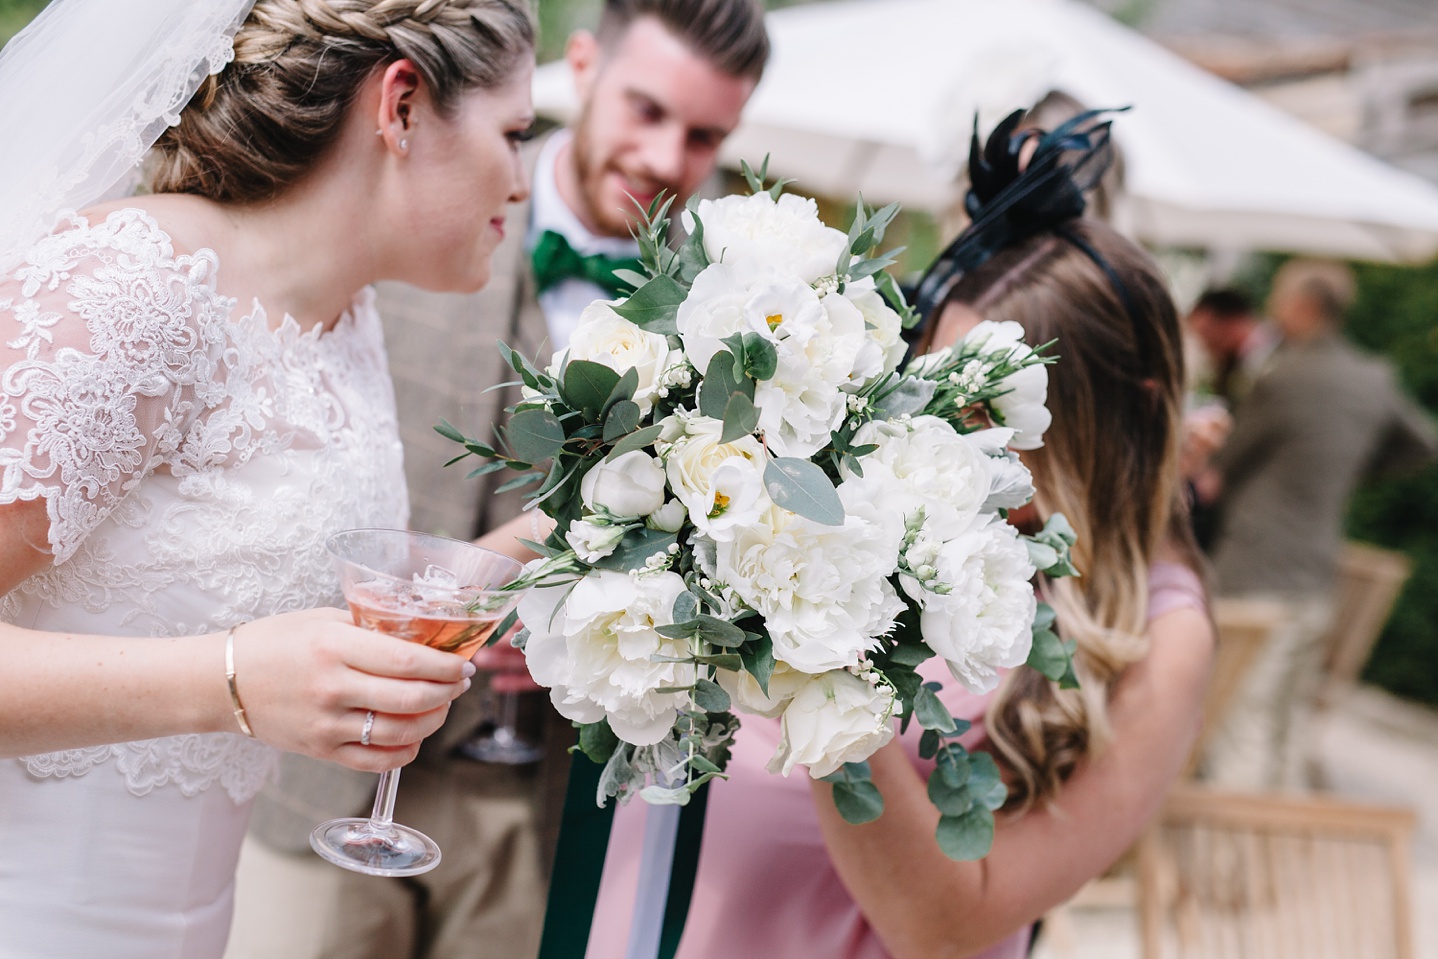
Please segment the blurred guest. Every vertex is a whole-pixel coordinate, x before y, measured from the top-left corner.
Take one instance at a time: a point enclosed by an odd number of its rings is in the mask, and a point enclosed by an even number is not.
[[[1279,338],[1279,332],[1273,324],[1262,322],[1247,294],[1232,288],[1215,288],[1203,293],[1187,318],[1188,328],[1206,351],[1212,370],[1211,390],[1232,410],[1247,393],[1271,356]]]
[[[521,491],[497,492],[511,474],[468,479],[466,469],[441,469],[459,449],[432,430],[445,417],[477,437],[488,438],[518,392],[491,389],[515,378],[495,347],[498,340],[541,362],[566,344],[586,305],[620,291],[614,270],[637,267],[638,248],[630,233],[640,204],[647,207],[659,193],[674,197],[676,211],[714,173],[723,139],[732,131],[765,66],[769,49],[760,0],[606,0],[596,32],[578,31],[568,41],[566,55],[578,94],[579,114],[573,124],[530,143],[521,154],[533,190],[528,204],[516,205],[493,261],[493,282],[473,297],[437,295],[399,284],[380,284],[377,305],[385,323],[415,529],[473,538],[519,515]],[[330,957],[449,957],[518,959],[535,953],[574,729],[533,696],[531,735],[544,738],[548,753],[537,767],[480,764],[452,753],[485,722],[482,701],[474,693],[457,700],[443,729],[431,737],[398,793],[397,818],[435,838],[445,853],[439,868],[419,877],[379,880],[336,871],[310,854],[307,833],[323,819],[367,810],[374,779],[350,777],[336,767],[305,761],[286,764],[280,785],[260,798],[248,862],[264,864],[248,887],[277,889],[265,903],[241,899],[236,927],[269,928],[281,913],[318,926],[319,955]],[[292,939],[280,954],[295,959],[304,955]]]
[[[1296,260],[1284,265],[1275,278],[1268,309],[1282,339],[1236,411],[1233,431],[1212,462],[1220,490],[1221,520],[1212,556],[1220,595],[1261,596],[1283,602],[1289,615],[1258,659],[1216,737],[1206,764],[1207,776],[1226,787],[1262,789],[1302,785],[1298,737],[1318,689],[1323,652],[1321,641],[1331,620],[1331,602],[1348,501],[1356,485],[1367,476],[1417,467],[1438,452],[1433,423],[1398,387],[1390,364],[1359,352],[1340,331],[1356,290],[1352,271],[1340,263]]]

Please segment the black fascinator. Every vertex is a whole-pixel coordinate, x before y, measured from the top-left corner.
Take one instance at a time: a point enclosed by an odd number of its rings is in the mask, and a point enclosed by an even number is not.
[[[1113,161],[1110,131],[1112,110],[1092,110],[1077,115],[1050,132],[1017,129],[1027,114],[1022,109],[1007,116],[980,147],[976,116],[969,161],[970,188],[965,197],[965,208],[971,223],[941,254],[918,283],[914,299],[922,329],[957,282],[1003,249],[1042,232],[1060,230],[1064,224],[1082,216],[1086,208],[1085,193],[1096,185]],[[1075,235],[1068,233],[1065,237],[1083,249],[1111,277],[1127,307],[1128,298],[1112,269]]]

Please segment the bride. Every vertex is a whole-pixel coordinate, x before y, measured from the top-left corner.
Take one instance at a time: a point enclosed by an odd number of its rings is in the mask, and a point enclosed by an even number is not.
[[[407,509],[390,384],[369,283],[394,278],[437,290],[473,290],[485,284],[508,204],[528,192],[514,147],[530,126],[534,29],[525,0],[86,0],[57,0],[0,55],[0,126],[31,133],[0,148],[0,835],[0,956],[216,957],[223,951],[230,919],[234,868],[251,801],[285,749],[375,772],[409,762],[474,670],[461,658],[349,626],[322,543],[342,527],[404,525]],[[98,204],[157,137],[143,198]]]

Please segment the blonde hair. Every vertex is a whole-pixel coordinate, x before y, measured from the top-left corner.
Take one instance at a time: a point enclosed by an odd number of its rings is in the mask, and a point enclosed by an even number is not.
[[[1075,668],[1081,688],[1064,690],[1031,668],[1010,672],[986,717],[988,735],[1012,773],[1010,804],[1019,810],[1052,796],[1081,759],[1100,750],[1110,737],[1107,703],[1110,688],[1125,668],[1146,655],[1148,571],[1164,541],[1176,542],[1195,570],[1199,564],[1189,531],[1179,469],[1183,366],[1177,315],[1159,272],[1146,253],[1100,222],[1086,220],[1066,225],[1065,231],[1094,250],[1113,270],[1113,278],[1063,233],[1045,233],[1005,249],[957,283],[947,301],[966,304],[986,320],[1019,322],[1033,346],[1057,339],[1058,364],[1051,366],[1048,405],[1054,417],[1042,448],[1024,454],[1035,478],[1035,504],[1042,519],[1062,511],[1078,535],[1073,557],[1080,577],[1039,583],[1044,599],[1056,608],[1060,634],[1077,642]]]
[[[259,0],[234,40],[235,60],[200,89],[182,114],[181,123],[167,131],[155,146],[149,181],[153,192],[195,194],[226,202],[260,201],[278,196],[301,178],[337,139],[348,110],[365,80],[378,67],[403,58],[413,63],[440,114],[448,114],[465,89],[499,87],[534,46],[534,27],[527,0]]]

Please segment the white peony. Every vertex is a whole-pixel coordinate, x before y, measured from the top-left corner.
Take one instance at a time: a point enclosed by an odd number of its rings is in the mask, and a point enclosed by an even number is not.
[[[846,234],[821,223],[815,200],[784,193],[776,202],[766,191],[749,196],[730,195],[716,200],[701,200],[696,210],[703,227],[705,251],[712,263],[755,263],[774,273],[796,276],[808,284],[835,272],[839,258],[848,243]],[[683,217],[684,226],[692,234],[694,230],[692,215],[686,211]]]
[[[633,450],[606,462],[602,461],[590,469],[580,481],[581,502],[592,512],[607,511],[611,516],[619,518],[633,518],[650,515],[664,504],[665,473],[657,459],[642,450]]]
[[[991,491],[992,471],[989,458],[970,437],[958,434],[949,423],[936,416],[919,416],[907,421],[871,421],[857,431],[852,444],[859,446],[875,444],[878,448],[860,458],[864,479],[876,481],[883,487],[880,497],[885,508],[898,511],[906,522],[922,508],[925,514],[924,528],[933,536],[946,540],[968,528],[981,511]]]
[[[902,336],[902,319],[875,289],[850,286],[844,295],[860,312],[865,322],[867,334],[865,347],[855,371],[855,379],[869,381],[881,375],[895,371],[903,360],[908,347]]]
[[[894,689],[888,685],[872,683],[845,670],[834,670],[812,677],[795,692],[782,713],[780,745],[766,768],[787,776],[796,765],[807,765],[812,778],[819,779],[836,771],[846,763],[864,761],[894,736],[891,719],[895,705]]]
[[[1016,449],[1036,449],[1043,445],[1043,435],[1050,425],[1053,417],[1046,407],[1048,380],[1048,369],[1042,364],[1027,367],[1005,378],[999,387],[1008,391],[992,400],[994,408],[1002,418],[1004,426],[1014,429],[1015,434],[1009,444]],[[1011,321],[997,322],[983,321],[964,337],[964,344],[987,353],[1006,349],[1011,350],[1014,361],[1022,361],[1034,352],[1023,340],[1024,331],[1019,323]]]
[[[633,399],[645,415],[650,411],[661,387],[664,374],[682,361],[682,353],[670,348],[667,337],[644,330],[615,312],[612,303],[594,300],[581,314],[578,325],[570,339],[567,352],[555,360],[554,373],[568,360],[586,360],[604,365],[622,374],[631,368],[637,371],[638,383]]]
[[[622,539],[626,531],[624,526],[597,524],[582,520],[573,522],[566,533],[565,538],[579,559],[586,563],[593,564],[613,553]]]
[[[726,348],[722,340],[736,333],[751,332],[773,338],[764,314],[749,307],[756,294],[768,289],[773,278],[753,264],[713,263],[696,277],[686,298],[679,306],[675,320],[686,358],[701,374],[706,373],[714,354]],[[817,295],[796,280],[789,281],[807,291],[817,306]]]
[[[770,503],[764,487],[763,476],[767,463],[763,448],[753,436],[744,436],[730,443],[719,443],[724,424],[715,418],[696,416],[685,421],[685,433],[670,446],[665,458],[665,468],[673,493],[687,508],[691,522],[702,532],[716,540],[729,539],[736,530],[755,522]]]
[[[759,412],[759,427],[769,448],[778,456],[808,459],[830,442],[832,431],[838,428],[846,415],[848,395],[843,389],[863,382],[855,379],[856,368],[867,340],[863,314],[850,301],[839,295],[828,295],[819,300],[820,309],[783,310],[777,297],[765,307],[776,338],[778,365],[774,376],[757,384],[755,402]]]
[[[519,604],[519,616],[531,633],[525,647],[526,663],[535,682],[549,689],[555,709],[571,720],[590,724],[606,718],[619,738],[638,745],[653,745],[668,736],[680,709],[691,706],[688,692],[664,693],[658,689],[691,686],[697,677],[694,665],[654,660],[687,656],[690,651],[687,641],[664,638],[656,629],[671,624],[674,601],[686,587],[681,576],[668,572],[636,577],[612,571],[592,571],[570,589],[567,585],[532,589]]]
[[[943,544],[934,562],[938,581],[953,587],[946,596],[930,592],[905,578],[904,587],[922,606],[920,623],[923,640],[947,663],[953,675],[968,690],[979,695],[991,691],[998,683],[1000,669],[1018,667],[1028,659],[1036,602],[1030,582],[1035,572],[1026,547],[1013,527],[996,517],[983,518],[958,537]]]
[[[847,515],[843,526],[825,526],[774,506],[758,520],[734,531],[731,539],[716,544],[714,578],[764,616],[778,661],[810,673],[856,665],[864,653],[877,647],[877,637],[887,634],[904,605],[887,579],[895,570],[904,531],[896,517],[875,505],[875,487],[849,482],[838,488]]]
[[[743,712],[773,718],[780,714],[797,691],[802,686],[811,678],[809,674],[777,662],[768,681],[767,695],[760,687],[756,679],[746,670],[734,671],[718,670],[716,679],[730,696],[736,708]]]

